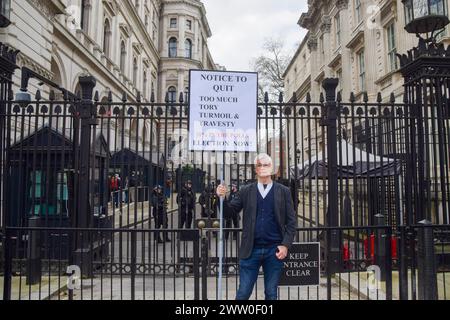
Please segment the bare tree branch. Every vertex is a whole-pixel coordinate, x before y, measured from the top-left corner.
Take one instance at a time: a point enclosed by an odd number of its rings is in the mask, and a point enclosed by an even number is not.
[[[251,65],[253,70],[259,73],[259,89],[258,87],[259,98],[262,102],[264,99],[264,92],[267,91],[271,100],[277,101],[279,94],[284,92],[284,83],[283,74],[287,67],[291,59],[284,51],[284,45],[283,41],[270,38],[265,40],[264,45],[263,43],[264,54],[252,60]]]

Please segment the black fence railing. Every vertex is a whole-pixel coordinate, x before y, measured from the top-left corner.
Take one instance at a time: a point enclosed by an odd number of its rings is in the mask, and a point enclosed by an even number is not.
[[[190,230],[170,229],[113,229],[7,228],[5,268],[2,273],[4,280],[3,299],[24,300],[70,300],[155,300],[218,299],[219,275],[219,233],[217,229]],[[296,242],[320,242],[320,284],[312,286],[279,287],[278,293],[281,300],[390,300],[423,298],[429,290],[423,284],[435,285],[438,300],[449,300],[450,271],[450,227],[422,225],[395,230],[388,226],[339,228],[301,228],[297,229]],[[239,283],[239,245],[241,238],[241,229],[224,229],[222,297],[227,300],[234,300]],[[337,265],[332,274],[327,273],[330,250],[326,243],[332,233],[337,233],[339,241]],[[251,299],[263,300],[263,276],[261,272]],[[23,249],[15,253],[11,250],[20,240],[26,243]],[[160,233],[166,234],[170,241],[158,243],[157,239]],[[424,255],[423,246],[432,246],[433,256]],[[133,241],[120,241],[127,237]],[[66,242],[71,244],[67,251]]]

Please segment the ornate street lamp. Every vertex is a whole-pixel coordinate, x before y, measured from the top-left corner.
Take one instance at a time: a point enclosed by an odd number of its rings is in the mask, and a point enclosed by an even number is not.
[[[450,22],[449,18],[447,16],[446,0],[402,0],[405,10],[405,18],[406,24],[405,28],[407,32],[416,34],[434,32],[443,28]],[[433,38],[432,34],[431,38]]]
[[[10,21],[10,12],[11,0],[0,0],[0,28],[4,28],[9,26],[11,22]]]

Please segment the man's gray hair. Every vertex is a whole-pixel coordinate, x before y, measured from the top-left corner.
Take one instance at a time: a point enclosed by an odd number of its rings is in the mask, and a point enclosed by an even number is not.
[[[259,160],[259,162],[266,160],[266,161],[271,163],[272,165],[273,163],[272,158],[266,153],[261,153],[259,154],[255,157],[254,164],[256,166]]]

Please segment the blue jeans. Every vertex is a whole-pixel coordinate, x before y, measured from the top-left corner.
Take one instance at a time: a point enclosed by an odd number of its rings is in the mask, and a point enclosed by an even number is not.
[[[283,266],[283,262],[276,257],[277,246],[265,248],[254,248],[250,257],[246,259],[241,259],[239,264],[240,280],[239,288],[236,296],[236,300],[248,300],[252,293],[254,285],[257,280],[260,267],[263,266],[264,278],[264,290],[266,300],[277,300],[277,289]]]

